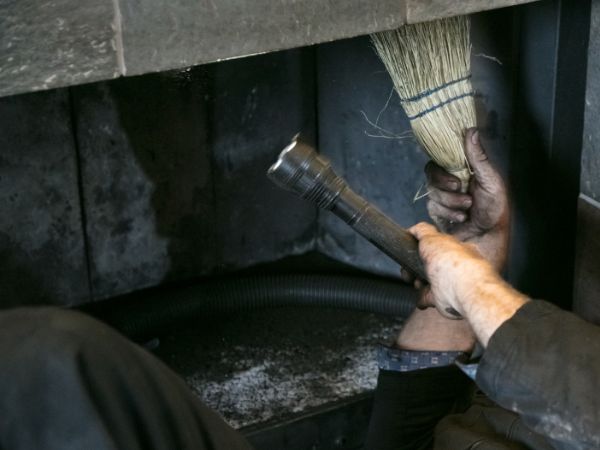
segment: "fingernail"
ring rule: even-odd
[[[473,145],[478,145],[479,143],[479,132],[477,129],[471,136],[471,141]]]
[[[448,184],[448,188],[451,190],[457,190],[459,187],[459,183],[455,181],[450,181]]]
[[[457,214],[457,219],[459,222],[463,222],[466,218],[467,217],[463,214],[459,214],[458,216]]]
[[[462,317],[459,312],[455,310],[455,309],[451,307],[447,307],[445,310],[445,311],[453,316],[457,317],[458,318]]]
[[[467,199],[463,202],[463,206],[467,208],[471,207],[472,203],[472,200],[471,199]]]

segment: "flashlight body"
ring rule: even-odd
[[[422,280],[427,280],[427,276],[418,251],[418,242],[409,232],[400,226],[374,206],[361,197],[346,186],[340,193],[338,200],[330,210],[343,220],[361,235],[383,252]]]
[[[275,164],[269,169],[268,176],[277,185],[296,194],[305,199],[313,202],[323,209],[334,213],[383,252],[419,278],[427,280],[426,273],[418,252],[418,244],[415,238],[378,209],[353,191],[343,179],[335,173],[328,159],[316,153],[314,149],[296,137],[281,153]]]

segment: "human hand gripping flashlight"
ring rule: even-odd
[[[418,251],[418,242],[408,231],[400,226],[374,206],[353,191],[344,180],[334,172],[328,159],[316,153],[314,149],[296,137],[292,141],[280,154],[277,160],[268,170],[268,177],[277,185],[315,203],[322,209],[331,211],[387,255],[421,279],[427,281],[427,276]],[[460,318],[459,313],[453,310],[447,312]]]

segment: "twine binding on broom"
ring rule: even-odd
[[[417,101],[425,97],[435,93],[441,90],[458,83],[467,80],[472,79],[470,74],[461,78],[447,82],[438,87],[426,90],[420,93],[415,96],[408,98],[401,98],[400,100],[403,102],[412,102]]]
[[[467,15],[424,23],[406,25],[396,30],[378,33],[371,36],[375,48],[391,77],[416,138],[433,161],[461,179],[463,191],[467,189],[470,173],[464,150],[464,134],[466,129],[476,126],[474,99],[474,93],[471,82],[470,62],[471,50],[469,31],[470,25]]]
[[[438,109],[447,105],[448,104],[466,97],[474,95],[473,91],[466,93],[453,97],[423,111],[413,116],[408,116],[408,119],[411,121],[422,117]]]

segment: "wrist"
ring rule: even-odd
[[[496,271],[500,273],[505,267],[508,254],[509,238],[509,228],[503,225],[499,225],[494,229],[477,238],[466,241],[475,244],[480,254],[493,266]]]
[[[464,293],[459,302],[459,311],[470,323],[480,343],[486,348],[491,337],[500,326],[514,315],[523,305],[529,301],[528,297],[515,290],[496,273],[492,273],[482,277],[468,291]]]

